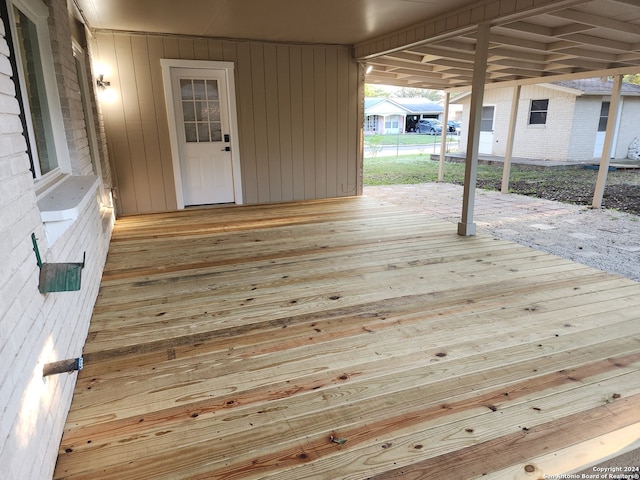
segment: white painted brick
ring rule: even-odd
[[[12,96],[5,94],[0,94],[0,113],[19,115],[20,111],[19,104],[16,98]]]
[[[4,55],[0,55],[0,74],[2,74],[8,76],[12,76],[13,72],[12,71],[11,64],[8,58]]]
[[[9,77],[4,75],[0,75],[0,93],[12,96],[16,95],[15,94],[15,85],[13,81]]]
[[[7,42],[5,38],[0,38],[0,55],[5,56],[3,57],[8,57],[10,52],[9,49]]]
[[[47,244],[39,214],[28,158],[24,152],[26,145],[18,115],[19,106],[15,96],[6,41],[0,37],[0,340],[0,432],[0,463],[3,475],[22,480],[51,478],[64,423],[71,400],[76,375],[50,379],[43,385],[39,384],[43,362],[54,355],[59,359],[79,355],[85,340],[107,250],[110,231],[103,232],[98,203],[91,201],[80,215],[75,225],[51,248]],[[60,97],[65,111],[65,128],[71,156],[75,158],[74,171],[86,171],[90,163],[81,106],[78,100],[74,61],[71,55],[71,42],[65,2],[47,0],[50,10],[50,26],[55,39],[53,43]],[[80,251],[87,250],[90,261],[82,275],[82,291],[42,295],[37,290],[38,272],[30,238],[31,231],[43,239],[40,244],[43,257],[53,261],[75,261]],[[37,402],[29,436],[20,436],[20,416],[25,396]],[[103,136],[98,142],[104,147],[106,142]],[[30,382],[35,378],[37,389]],[[103,134],[102,124],[98,130]]]
[[[9,134],[22,134],[22,126],[19,117],[16,115],[0,114],[0,135]]]

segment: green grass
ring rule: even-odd
[[[378,135],[369,135],[365,136],[365,145],[367,145],[368,140],[373,139],[379,140],[381,145],[430,145],[434,143],[441,143],[441,137],[442,136],[412,133],[406,134]]]
[[[438,162],[429,160],[427,156],[419,155],[405,155],[403,156],[364,158],[364,185],[369,186],[434,182],[438,180]],[[444,181],[450,183],[462,183],[464,176],[464,164],[446,162],[444,170]],[[500,179],[502,174],[492,167],[487,168],[485,173],[485,166],[480,165],[478,171],[485,175],[497,175]]]
[[[403,155],[405,156],[364,158],[364,186],[403,184],[411,184],[437,181],[439,162],[430,160],[428,155]],[[510,182],[520,183],[534,187],[546,187],[554,184],[580,181],[595,182],[598,173],[594,170],[578,169],[539,169],[523,168],[515,164],[511,167]],[[478,164],[477,177],[479,183],[487,186],[500,184],[502,177],[502,165],[490,165]],[[464,180],[464,163],[444,162],[444,182],[462,184]],[[609,174],[609,183],[615,183],[616,174]]]

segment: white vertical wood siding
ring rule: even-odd
[[[267,203],[353,195],[357,194],[360,123],[358,117],[358,68],[347,48],[340,46],[296,45],[229,41],[223,40],[98,32],[96,36],[95,59],[108,66],[116,100],[103,106],[110,152],[118,195],[118,206],[121,214],[166,211],[176,209],[176,202],[160,62],[161,58],[226,61],[235,62],[235,71],[242,181],[245,203]]]

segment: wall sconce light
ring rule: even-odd
[[[365,74],[367,74],[367,75],[371,73],[373,69],[373,66],[371,65],[367,65],[366,67]]]
[[[100,74],[97,79],[96,82],[97,86],[104,91],[108,87],[110,86],[110,82],[104,80],[104,74]]]

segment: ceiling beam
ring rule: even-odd
[[[627,52],[633,49],[633,45],[630,43],[607,39],[605,38],[582,34],[572,34],[564,37],[563,39],[582,44],[601,48]]]
[[[525,39],[496,34],[491,34],[491,40],[490,50],[495,47],[509,46],[522,48],[544,52],[548,50],[547,43]]]
[[[442,58],[459,60],[464,62],[473,63],[476,54],[471,53],[461,52],[453,50],[449,50],[441,48],[429,46],[425,46],[423,47],[419,47],[413,48],[407,51],[414,53],[422,54],[429,57],[438,58]],[[425,61],[423,57],[423,64]]]
[[[552,37],[560,37],[571,34],[576,33],[581,33],[587,31],[592,30],[597,27],[591,25],[579,23],[570,23],[563,26],[552,28]]]
[[[425,73],[429,73],[433,72],[433,68],[427,64],[418,63],[406,62],[392,58],[381,57],[374,59],[370,60],[367,64],[375,67],[378,66],[386,67],[405,68],[412,69],[421,72]]]
[[[635,34],[640,36],[640,25],[633,24],[597,15],[570,9],[566,9],[548,13],[552,16],[590,25],[597,27],[620,32]],[[638,6],[636,2],[635,6]]]
[[[548,37],[553,36],[553,30],[552,28],[523,21],[513,22],[514,23],[504,24],[500,25],[500,28],[508,29],[516,31],[521,33],[525,33],[543,36]]]
[[[612,76],[616,75],[633,74],[638,73],[638,66],[633,67],[626,67],[587,71],[568,74],[554,75],[524,79],[513,81],[497,82],[490,85],[486,85],[486,88],[511,87],[517,85],[529,85],[579,79]],[[459,87],[456,91],[470,91],[471,85],[467,86]]]
[[[587,59],[594,59],[598,60],[612,63],[617,61],[617,55],[609,53],[599,52],[585,48],[580,48],[575,46],[571,48],[566,48],[561,51],[564,53],[578,57],[581,57]]]
[[[472,71],[473,69],[473,64],[469,64],[464,62],[460,62],[453,60],[449,60],[442,58],[440,58],[424,64],[427,65],[432,65],[434,70],[437,71],[448,68],[454,68],[463,70]]]

